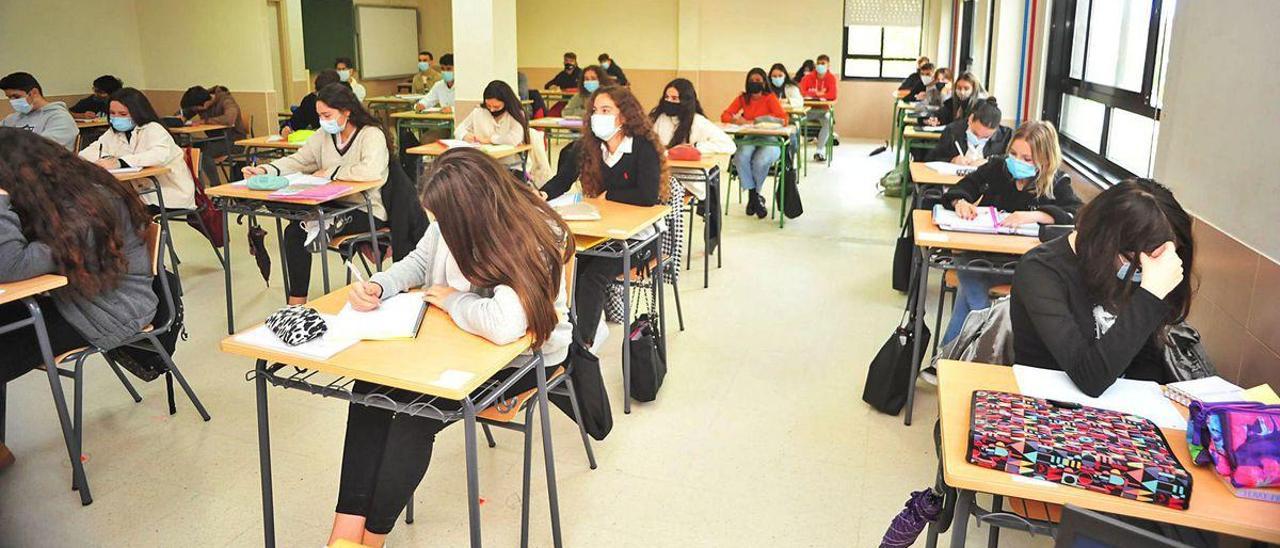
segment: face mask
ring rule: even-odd
[[[611,62],[609,61],[604,61],[600,63],[601,68],[608,70],[611,66]]]
[[[756,94],[760,93],[764,91],[764,84],[760,82],[750,81],[746,87],[746,91],[750,94]]]
[[[594,93],[599,87],[599,80],[585,80],[583,83],[583,89],[589,93]]]
[[[930,84],[932,83],[934,79],[932,75],[921,75],[920,78],[922,83],[926,85]]]
[[[594,135],[602,141],[607,141],[617,134],[620,129],[616,124],[616,115],[612,114],[593,114],[591,117],[591,128]]]
[[[1126,261],[1122,263],[1117,272],[1117,277],[1122,280],[1126,280],[1132,267],[1132,263]],[[1142,280],[1142,272],[1139,270],[1133,273],[1133,277],[1131,281],[1134,283],[1140,283]]]
[[[771,77],[770,81],[775,88],[782,88],[785,81],[785,77]]]
[[[967,143],[970,149],[974,149],[976,148],[980,150],[984,148],[989,138],[984,139],[979,137],[971,130],[966,130]]]
[[[967,90],[963,91],[958,89],[954,94],[957,99],[964,100],[968,100],[972,94],[972,90]]]
[[[442,71],[442,80],[447,83],[451,83],[454,79],[454,71]]]
[[[341,82],[345,82],[349,81],[350,75],[350,69],[341,69],[337,71]]]
[[[1036,166],[1021,160],[1011,155],[1007,155],[1005,160],[1006,166],[1011,175],[1016,179],[1026,179],[1036,176],[1038,171]]]
[[[659,108],[662,114],[673,116],[678,116],[681,111],[680,104],[663,99],[660,103]]]
[[[26,98],[18,98],[16,99],[10,99],[10,105],[15,111],[21,114],[29,114],[32,110],[32,106]]]
[[[115,131],[120,132],[130,132],[135,126],[135,124],[131,117],[117,117],[113,116],[109,118],[110,124]]]
[[[430,62],[421,61],[417,63],[418,71],[421,72],[427,72],[430,68]]]
[[[564,66],[565,71],[572,71],[575,65],[574,65],[570,63],[565,63]]]
[[[505,113],[505,109],[500,109],[496,110],[488,110],[492,117],[496,119],[497,118],[501,116]]]
[[[817,64],[816,67],[816,71],[818,75],[822,76],[826,75],[827,71],[827,64]]]
[[[345,126],[345,124],[340,125],[335,119],[326,120],[322,118],[319,122],[322,130],[333,135],[339,134]]]

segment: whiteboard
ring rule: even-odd
[[[414,8],[402,8],[357,6],[356,19],[357,43],[359,58],[358,70],[362,79],[377,79],[409,76],[416,73],[417,54],[419,50],[418,27],[418,11]]]

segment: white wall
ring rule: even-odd
[[[139,38],[138,21],[134,16],[135,0],[42,0],[38,2],[21,2],[17,0],[0,0],[0,75],[18,71],[31,72],[40,82],[46,95],[90,94],[92,79],[105,74],[112,74],[122,79],[127,86],[142,88],[147,85]]]
[[[233,91],[269,91],[273,89],[269,55],[268,33],[276,33],[275,28],[267,28],[266,0],[220,0],[212,3],[206,0],[136,0],[137,27],[144,36],[142,62],[148,72],[147,86],[152,89],[180,90],[195,85],[223,84]],[[84,56],[85,43],[76,44],[80,56]],[[70,22],[59,22],[60,27]]]

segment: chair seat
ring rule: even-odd
[[[1005,499],[1010,510],[1015,514],[1025,518],[1042,521],[1047,521],[1053,523],[1060,523],[1062,515],[1063,506],[1056,504],[1015,497],[1008,497]],[[996,513],[1003,509],[995,509]]]
[[[90,347],[84,346],[65,352],[54,357],[54,364],[61,364],[73,358],[86,351],[90,350]],[[39,368],[43,369],[43,365]]]
[[[496,404],[491,406],[477,413],[477,417],[496,422],[510,422],[515,419],[519,412],[526,404],[537,393],[537,387],[525,391],[502,403],[513,402],[508,408],[505,404],[501,408]],[[565,372],[564,367],[557,367],[547,378],[548,383],[557,378]]]
[[[359,232],[359,233],[337,236],[329,241],[329,248],[335,250],[339,249],[343,246],[369,240],[369,234],[366,232]],[[390,229],[385,227],[377,230],[376,234],[379,240],[389,237]]]
[[[641,271],[639,266],[633,266],[631,272],[631,281],[636,282],[642,280]],[[647,267],[651,272],[657,269],[658,262],[658,258],[655,257],[649,261]],[[614,280],[621,283],[624,279],[624,275],[620,274]]]

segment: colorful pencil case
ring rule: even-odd
[[[1202,465],[1211,464],[1219,474],[1230,481],[1233,486],[1243,488],[1280,486],[1280,406],[1251,402],[1235,402],[1203,403],[1195,400],[1190,407],[1187,432],[1188,447],[1196,464]]]
[[[290,183],[286,177],[275,175],[260,174],[252,176],[247,180],[247,187],[252,190],[261,190],[271,191],[278,190],[286,186]]]

